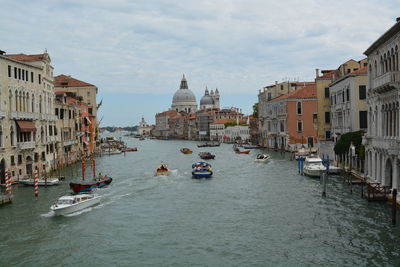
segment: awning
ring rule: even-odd
[[[37,128],[36,130],[35,124],[31,121],[28,121],[16,120],[17,125],[18,125],[21,132],[36,132]]]

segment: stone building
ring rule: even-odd
[[[220,97],[218,89],[215,90],[215,94],[213,90],[211,90],[210,94],[207,88],[206,87],[204,96],[201,98],[200,103],[200,109],[204,110],[207,109],[220,109]]]
[[[15,180],[28,177],[37,169],[41,172],[50,170],[54,164],[55,155],[56,137],[55,127],[56,123],[56,117],[54,114],[54,99],[53,70],[50,57],[47,53],[33,55],[19,54],[7,54],[3,51],[0,51],[0,168],[1,183],[4,183],[4,172],[6,168],[11,171],[11,179]]]
[[[367,92],[368,118],[368,129],[367,133],[364,137],[365,151],[365,156],[367,167],[366,174],[368,178],[374,180],[382,185],[400,189],[399,159],[400,145],[400,112],[399,108],[400,90],[400,67],[399,63],[400,41],[400,18],[398,18],[395,24],[374,42],[364,53],[368,58],[368,72],[369,84]]]

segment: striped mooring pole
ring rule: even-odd
[[[38,197],[39,193],[38,188],[38,170],[35,171],[34,184],[34,189],[35,197]]]
[[[6,189],[5,193],[7,194],[11,194],[11,181],[8,169],[5,170],[5,175]]]

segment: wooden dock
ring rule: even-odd
[[[0,205],[2,204],[11,203],[13,198],[13,195],[11,194],[6,194],[8,195],[3,194],[1,195],[0,196]]]

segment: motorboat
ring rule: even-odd
[[[164,163],[161,163],[161,164],[157,166],[156,172],[156,176],[165,176],[169,175],[170,172],[168,168],[168,165]]]
[[[234,150],[236,154],[249,154],[250,152],[250,150],[244,150],[242,151],[240,150],[238,145],[236,144],[233,145],[233,150]]]
[[[209,152],[201,152],[198,154],[200,158],[205,159],[214,159],[215,157],[215,155]]]
[[[243,145],[243,148],[246,149],[257,149],[261,147],[258,145]]]
[[[197,162],[193,164],[192,165],[192,177],[195,178],[209,178],[211,177],[213,173],[212,171],[212,167],[209,163],[205,162]]]
[[[106,175],[107,176],[104,176],[100,175],[90,180],[84,180],[77,182],[71,182],[69,185],[73,192],[78,193],[83,192],[87,192],[97,188],[101,188],[108,185],[112,182],[112,178]]]
[[[135,147],[131,148],[129,147],[125,147],[127,148],[123,148],[122,151],[123,152],[135,152],[139,150]]]
[[[49,178],[45,179],[38,179],[38,186],[47,186],[58,185],[60,182],[61,181],[57,178]],[[22,179],[18,181],[20,182],[19,183],[29,186],[34,186],[35,182],[34,179]]]
[[[54,215],[67,215],[84,209],[100,203],[100,196],[99,196],[95,194],[77,194],[79,195],[74,195],[64,196],[60,197],[56,203],[49,208],[56,214]]]
[[[192,154],[193,151],[191,149],[187,148],[183,148],[179,150],[184,154]]]
[[[121,154],[122,152],[122,150],[118,149],[105,149],[104,151],[103,149],[103,154],[110,155]]]
[[[323,162],[321,158],[317,157],[306,157],[303,169],[303,173],[308,176],[315,177],[321,177],[322,173],[326,171],[326,167],[323,164]]]
[[[256,157],[255,162],[265,162],[269,161],[271,157],[269,156],[271,155],[265,154],[258,154]]]

